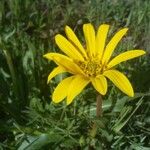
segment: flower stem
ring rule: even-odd
[[[102,97],[99,93],[96,98],[96,116],[97,118],[102,117]],[[96,120],[93,125],[91,130],[90,131],[90,135],[94,138],[95,137],[97,132],[97,127],[98,129],[97,125]]]
[[[98,117],[102,117],[102,96],[99,94],[98,93],[96,100],[97,101],[96,108],[96,116]]]

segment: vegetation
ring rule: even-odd
[[[150,95],[150,62],[149,55],[150,45],[149,41],[150,37],[150,0],[65,0],[1,0],[0,5],[0,119],[0,149],[36,150],[40,149],[47,150],[79,150],[108,149],[120,150],[124,149],[143,150],[148,150],[150,146],[150,103],[149,99]],[[141,49],[146,50],[147,54],[143,57],[119,65],[119,70],[126,73],[132,84],[136,93],[134,98],[130,98],[122,93],[110,83],[109,90],[103,100],[103,117],[99,118],[96,117],[96,93],[94,89],[90,87],[85,89],[76,99],[72,104],[68,106],[63,102],[59,104],[55,104],[51,102],[51,95],[55,87],[64,76],[58,75],[50,84],[46,84],[48,75],[56,65],[44,59],[43,55],[48,52],[54,52],[59,50],[54,41],[54,37],[56,33],[64,34],[64,28],[66,24],[74,29],[80,39],[83,39],[82,24],[90,22],[97,27],[102,23],[106,23],[110,24],[113,33],[120,28],[129,27],[129,32],[122,42],[118,46],[115,54],[122,52],[128,49]],[[97,135],[92,138],[91,129],[94,121],[98,126]]]

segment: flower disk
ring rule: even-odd
[[[85,76],[90,77],[96,77],[98,75],[102,74],[102,64],[99,62],[93,61],[89,60],[91,61],[78,61],[76,64],[81,68],[85,75]]]
[[[126,28],[120,30],[115,34],[106,46],[106,40],[109,29],[109,25],[105,24],[100,25],[98,29],[97,34],[95,34],[95,30],[92,24],[88,23],[83,25],[83,29],[86,45],[86,47],[84,48],[77,37],[72,29],[68,26],[66,26],[65,31],[67,38],[59,34],[56,35],[55,38],[56,43],[60,49],[65,55],[57,53],[48,53],[44,55],[44,57],[55,62],[58,66],[49,74],[48,79],[48,83],[54,77],[61,73],[68,72],[72,75],[66,78],[61,81],[55,89],[52,96],[52,100],[56,103],[60,102],[67,97],[67,105],[71,103],[76,96],[91,82],[93,86],[100,94],[105,95],[107,91],[107,79],[111,80],[120,90],[129,96],[133,97],[134,95],[133,89],[131,84],[125,75],[113,68],[120,63],[134,58],[145,54],[145,50],[129,50],[119,55],[112,59],[110,59],[117,45],[126,33],[128,29]]]

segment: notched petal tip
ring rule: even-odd
[[[138,49],[140,50],[132,50],[135,51],[138,55],[139,53],[139,56],[147,54],[146,53],[146,51],[144,50]]]
[[[121,33],[119,34],[123,37],[124,35],[125,37],[128,31],[130,29],[126,27],[121,29],[115,34],[119,33]],[[120,38],[120,40],[121,40],[121,39]]]
[[[146,51],[142,50],[139,51],[141,51],[141,55],[147,54],[146,53]]]
[[[51,83],[50,82],[49,78],[48,80],[47,78],[47,84]]]
[[[120,30],[122,30],[122,31],[126,32],[130,29],[126,27]]]
[[[43,57],[46,58],[47,58],[47,54],[44,54]]]
[[[129,95],[130,97],[134,97],[134,92]]]
[[[65,31],[71,29],[67,24],[65,27]]]
[[[83,31],[85,31],[92,28],[94,29],[94,26],[90,23],[85,23],[87,24],[83,24]]]
[[[107,29],[110,25],[105,23],[103,24],[102,24],[98,27],[102,26],[100,27],[104,26],[102,27],[107,27]]]
[[[87,23],[83,24],[83,28],[85,26],[94,26],[90,23]]]
[[[66,24],[65,29],[65,30],[66,36],[70,30],[73,30],[68,26]]]
[[[51,97],[52,101],[53,102],[57,104],[58,103],[60,103],[58,102],[60,101],[55,98],[54,93],[53,93]]]
[[[59,101],[54,99],[53,97],[52,100],[55,104],[61,103]]]
[[[115,35],[118,33],[122,36],[121,37],[125,36],[127,33],[129,29],[130,28],[125,27],[125,28],[120,29]]]
[[[60,34],[56,34],[55,37],[55,41],[57,44],[57,40],[61,37],[63,36]]]
[[[130,29],[127,27],[123,28],[128,31]]]
[[[125,93],[130,97],[134,97],[134,91],[132,85],[131,86],[130,90],[127,91],[129,92]]]
[[[51,58],[50,53],[46,53],[48,54],[44,54],[43,57],[47,59],[52,59],[52,56]]]
[[[71,104],[72,102],[73,101],[66,100],[66,104],[67,106]]]

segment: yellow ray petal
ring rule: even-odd
[[[77,46],[76,47],[82,55],[86,58],[87,58],[87,54],[86,54],[85,50],[78,39],[73,30],[68,26],[66,26],[65,29],[66,34],[68,39],[73,43],[73,45]]]
[[[51,53],[48,53],[42,56],[45,58],[49,60],[53,60],[54,62],[54,57],[56,56],[57,58],[57,56],[68,60],[71,61],[72,61],[72,59],[62,54],[50,52]]]
[[[100,60],[101,59],[104,51],[106,40],[109,29],[109,25],[105,24],[101,25],[100,25],[98,29],[98,31],[96,37],[96,51],[99,56]]]
[[[131,50],[126,52],[125,52],[117,56],[108,63],[107,68],[110,68],[124,61],[126,61],[134,58],[142,55],[146,53],[145,51],[141,50]]]
[[[84,88],[90,81],[85,78],[82,76],[77,75],[76,77],[75,75],[75,77],[70,84],[68,92],[67,101],[67,105],[69,105],[73,100]]]
[[[55,39],[56,43],[61,50],[67,55],[72,58],[76,60],[81,60],[82,61],[85,59],[83,57],[78,51],[66,38],[59,34],[58,33],[55,37]]]
[[[96,54],[95,47],[95,42],[96,44],[95,39],[95,31],[93,26],[91,25],[93,24],[87,23],[89,24],[84,24],[83,26],[83,30],[86,43],[87,52],[88,52],[90,56],[94,56]]]
[[[73,60],[66,56],[61,54],[55,53],[48,53],[44,55],[44,57],[50,60],[53,60],[56,64],[61,66],[67,70],[69,72],[73,74],[85,74],[83,72],[79,67],[79,66],[74,63]]]
[[[121,30],[116,33],[107,45],[105,49],[105,50],[102,61],[103,65],[105,63],[106,64],[109,60],[114,50],[119,42],[126,33],[128,29],[126,28],[125,28]]]
[[[55,89],[53,93],[52,98],[53,102],[58,103],[62,101],[67,95],[68,91],[68,88],[74,77],[75,76],[71,76],[71,77],[66,78],[60,82],[56,88]]]
[[[94,87],[100,94],[105,95],[107,91],[107,81],[105,77],[103,75],[99,75],[99,76],[95,78],[91,78],[92,83]]]
[[[133,97],[134,95],[133,89],[131,84],[130,82],[125,75],[120,72],[116,70],[109,70],[104,72],[104,76],[105,76],[111,80],[120,90],[129,96]]]
[[[64,68],[60,66],[57,66],[59,67],[54,68],[52,72],[49,74],[47,82],[48,84],[52,78],[61,73],[67,72],[68,71]]]

